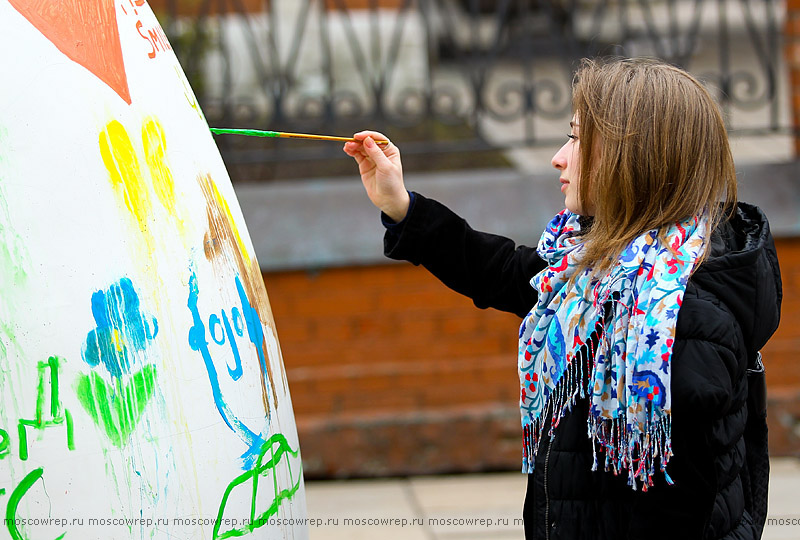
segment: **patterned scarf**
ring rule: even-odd
[[[574,274],[583,247],[578,216],[564,209],[551,221],[542,235],[536,252],[550,265],[530,281],[539,294],[537,304],[520,325],[519,346],[520,403],[524,436],[523,472],[532,472],[536,453],[549,414],[550,422],[549,437],[579,396],[590,398],[588,432],[593,444],[594,462],[592,470],[598,467],[598,446],[605,451],[604,469],[618,473],[627,468],[629,485],[635,490],[639,480],[644,490],[653,485],[656,457],[668,483],[672,483],[665,469],[671,454],[671,415],[670,368],[677,318],[688,279],[706,245],[707,218],[701,216],[670,226],[666,235],[668,245],[659,241],[657,229],[640,235],[627,246],[608,275],[600,279],[590,277],[590,270],[583,271],[567,286]]]

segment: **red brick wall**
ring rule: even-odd
[[[796,134],[800,134],[800,0],[787,0],[787,8],[784,32],[785,40],[785,54],[789,77],[792,112],[792,123]],[[800,136],[795,135],[795,155],[800,157]]]
[[[344,0],[340,1],[326,0],[325,5],[328,10],[339,10],[341,5],[348,9],[366,9],[374,6],[382,9],[397,8],[401,7],[401,0]],[[238,0],[234,2],[227,2],[224,8],[226,13],[236,13],[242,11],[248,13],[259,13],[271,11],[269,0]],[[178,15],[197,15],[206,3],[202,0],[172,0],[172,6]],[[148,3],[156,14],[169,13],[171,5],[170,0],[149,0]],[[210,2],[205,8],[207,14],[217,14],[219,10],[218,2]]]
[[[800,389],[800,362],[796,359],[800,349],[800,238],[776,240],[776,247],[780,261],[784,295],[781,312],[781,323],[778,329],[762,352],[767,372],[768,385],[776,390],[783,390]]]
[[[299,272],[265,274],[287,372],[307,472],[309,476],[393,474],[505,467],[519,461],[515,351],[516,316],[476,309],[469,300],[445,288],[425,270],[408,264],[324,270],[316,273]],[[477,458],[473,454],[492,430],[491,453]],[[495,441],[506,438],[514,441],[500,458]]]
[[[203,0],[148,0],[148,3],[153,11],[158,15],[165,13],[169,13],[173,8],[176,15],[198,15],[203,9],[206,15],[219,14],[219,2],[206,2]],[[258,13],[264,11],[264,6],[269,2],[264,0],[237,0],[237,2],[227,2],[224,8],[226,13],[235,13],[242,11],[249,13]]]
[[[781,268],[784,295],[781,312],[781,322],[778,330],[762,352],[767,374],[769,405],[768,417],[770,429],[770,450],[773,455],[800,455],[800,362],[797,355],[800,350],[800,238],[780,240],[776,242]]]
[[[307,477],[390,475],[519,468],[520,464],[520,431],[517,405],[516,342],[517,317],[492,310],[477,310],[469,300],[448,290],[423,269],[407,264],[264,274],[285,361]],[[800,365],[793,352],[800,349],[800,239],[778,241],[785,290],[782,326],[764,351],[770,389],[772,453],[800,452],[800,441],[794,433],[800,417]]]

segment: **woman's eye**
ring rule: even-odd
[[[568,138],[573,140],[574,141],[578,140],[578,138],[577,136],[572,134],[568,134],[567,136]]]

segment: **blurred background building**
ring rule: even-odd
[[[441,200],[468,219],[473,227],[510,236],[522,244],[535,245],[545,223],[564,205],[550,160],[569,130],[571,77],[581,58],[599,55],[657,56],[690,70],[704,81],[721,104],[731,135],[740,183],[740,199],[760,205],[771,219],[783,273],[784,295],[781,327],[763,352],[768,375],[771,454],[800,456],[800,164],[800,0],[150,0],[169,38],[141,29],[142,46],[154,57],[172,46],[180,59],[209,125],[344,135],[366,128],[384,131],[402,149],[408,187]],[[338,144],[217,136],[217,141],[232,177],[262,269],[277,324],[296,417],[306,478],[359,477],[520,469],[516,316],[474,308],[470,301],[444,288],[424,270],[382,257],[382,227],[358,180],[356,166]]]

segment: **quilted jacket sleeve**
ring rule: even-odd
[[[545,267],[545,263],[537,254],[534,248],[518,246],[509,238],[473,230],[466,221],[440,203],[415,192],[413,205],[401,226],[387,230],[384,240],[384,252],[387,257],[398,260],[406,260],[416,265],[422,265],[451,289],[472,299],[475,305],[480,308],[490,307],[523,316],[528,313],[536,301],[535,291],[530,284],[530,279]]]

